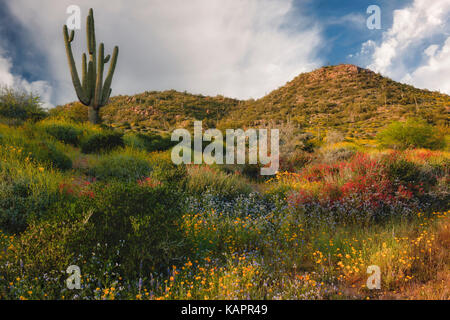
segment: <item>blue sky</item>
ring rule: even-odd
[[[379,41],[382,37],[383,31],[386,31],[392,24],[392,17],[394,9],[400,9],[408,5],[413,1],[397,0],[384,1],[366,0],[349,1],[329,0],[317,0],[311,2],[305,7],[300,6],[299,10],[307,10],[319,20],[323,21],[324,28],[323,33],[327,43],[327,49],[322,52],[327,63],[333,65],[341,63],[358,63],[355,58],[350,58],[349,55],[359,51],[363,42],[370,40]],[[370,5],[378,5],[381,10],[381,29],[369,30],[366,25],[366,19],[370,16],[365,12]]]
[[[310,71],[321,66],[349,63],[372,69],[395,80],[450,94],[450,81],[446,75],[450,73],[450,0],[245,0],[241,1],[201,0],[156,0],[150,1],[134,0],[132,6],[126,0],[13,0],[0,0],[0,84],[19,87],[39,93],[47,106],[66,103],[75,99],[66,62],[61,30],[67,18],[66,9],[69,5],[79,5],[82,13],[82,28],[88,8],[92,6],[95,12],[97,28],[97,39],[105,42],[106,48],[110,52],[115,44],[121,48],[112,94],[132,94],[148,90],[174,89],[209,95],[221,94],[239,98],[258,98],[282,85],[300,73]],[[369,30],[366,25],[367,9],[371,5],[378,5],[381,10],[381,30]],[[74,45],[78,62],[85,49],[84,30],[79,30]]]

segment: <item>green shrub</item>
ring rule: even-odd
[[[105,151],[109,151],[114,149],[118,147],[124,147],[123,134],[116,131],[106,131],[92,134],[82,141],[81,146],[81,151],[86,154],[99,153]]]
[[[82,131],[77,129],[69,124],[65,124],[50,123],[42,125],[46,133],[52,136],[56,139],[64,143],[73,145],[74,147],[79,145],[80,138],[82,135]]]
[[[23,161],[28,158],[38,163],[43,166],[49,165],[62,170],[70,169],[72,165],[71,159],[62,151],[63,145],[55,141],[46,141],[44,136],[37,130],[35,125],[28,124],[21,127],[11,128],[13,127],[0,127],[0,132],[3,136],[0,142],[0,145],[9,148],[14,148],[21,151],[15,155]]]
[[[251,192],[251,187],[244,178],[235,174],[227,174],[221,171],[215,170],[206,166],[196,166],[189,168],[189,175],[186,187],[187,191],[194,195],[200,195],[209,190],[212,194],[227,198],[234,198],[241,194],[247,194]]]
[[[89,253],[99,244],[103,245],[107,244],[103,253],[104,260],[111,256],[118,257],[120,266],[124,270],[123,274],[131,278],[154,271],[165,271],[179,256],[183,255],[183,250],[181,250],[182,236],[179,230],[179,225],[182,213],[180,196],[171,189],[163,185],[155,187],[144,186],[133,183],[112,182],[107,184],[96,183],[92,187],[93,197],[84,197],[84,212],[90,213],[86,218],[87,231],[80,240],[79,250]],[[120,255],[117,255],[117,250],[120,250]]]
[[[394,181],[406,183],[414,183],[418,182],[420,175],[420,169],[416,164],[403,159],[398,159],[400,160],[390,161],[386,166],[386,171],[390,179]]]
[[[353,157],[356,153],[356,150],[352,148],[345,147],[341,147],[339,148],[325,149],[327,150],[321,152],[321,154],[322,158],[325,163],[335,163],[335,162],[348,160]]]
[[[167,150],[175,144],[171,140],[171,136],[165,136],[154,134],[131,133],[127,133],[124,137],[124,141],[125,145],[138,149],[143,150],[150,152],[159,151],[163,151]]]
[[[50,221],[34,221],[20,236],[16,238],[13,244],[12,249],[7,251],[6,259],[15,266],[22,269],[18,270],[22,275],[25,270],[28,277],[40,277],[45,274],[58,278],[62,275],[66,278],[61,272],[66,270],[69,265],[73,264],[73,256],[79,254],[74,250],[69,250],[74,247],[70,244],[77,236],[84,227],[82,223],[73,221],[69,223],[65,221],[59,221],[54,220]],[[8,277],[8,273],[4,276]],[[17,272],[14,278],[17,277]]]
[[[170,152],[159,152],[157,153],[152,153],[150,158],[148,159],[153,171],[151,176],[159,181],[171,184],[177,187],[181,187],[183,184],[187,174],[186,170],[186,166],[184,164],[176,165],[172,162]]]
[[[378,133],[377,138],[381,146],[398,149],[417,148],[439,149],[445,147],[445,138],[432,126],[421,120],[409,119],[405,122],[394,122]]]
[[[24,154],[30,153],[31,158],[38,162],[43,164],[47,164],[59,169],[66,170],[72,168],[72,162],[70,158],[65,154],[61,151],[57,149],[55,145],[49,142],[45,141],[40,141],[36,142],[25,143],[23,146],[24,150]]]
[[[115,155],[107,156],[103,158],[90,170],[90,174],[101,180],[115,179],[122,181],[133,181],[135,182],[140,179],[150,176],[151,171],[151,167],[148,161],[130,155],[122,154],[117,154]]]
[[[126,133],[123,137],[124,142],[125,146],[140,150],[146,150],[147,147],[144,140],[140,137],[140,134],[132,133]]]
[[[88,107],[83,105],[79,102],[75,102],[68,105],[62,106],[58,106],[49,110],[49,117],[53,119],[57,119],[67,121],[78,123],[84,123],[89,120],[88,113]]]
[[[10,120],[10,125],[14,121],[19,122],[28,120],[35,121],[43,119],[47,114],[45,110],[41,106],[39,97],[31,93],[6,87],[0,87],[0,116]]]
[[[221,164],[219,165],[215,164],[211,166],[213,168],[223,172],[230,175],[234,174],[241,175],[252,180],[262,179],[260,174],[262,165],[260,164],[251,164],[245,163],[247,164]]]
[[[2,229],[9,232],[16,233],[23,231],[28,225],[31,219],[38,218],[51,208],[53,204],[61,200],[60,195],[55,190],[47,189],[45,185],[36,185],[40,183],[24,176],[15,176],[14,180],[8,179],[8,175],[0,175],[0,225]]]
[[[408,185],[409,184],[416,185],[420,184],[425,185],[434,185],[437,181],[435,172],[431,166],[425,166],[421,165],[408,161],[404,159],[394,159],[396,160],[387,161],[386,166],[386,172],[390,180],[394,182]]]

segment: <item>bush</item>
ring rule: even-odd
[[[388,162],[386,166],[386,171],[389,178],[393,181],[397,182],[410,183],[414,183],[418,182],[420,175],[420,170],[416,164],[403,159],[392,161]]]
[[[56,119],[78,123],[84,123],[89,121],[88,112],[88,107],[83,105],[79,102],[75,102],[70,104],[62,106],[58,106],[49,110],[49,118]]]
[[[138,133],[127,133],[124,137],[124,142],[127,146],[138,149],[143,150],[150,152],[159,151],[163,151],[167,150],[175,144],[171,141],[171,137],[169,136],[154,135]]]
[[[79,247],[83,253],[90,253],[98,244],[105,245],[103,256],[104,261],[109,257],[113,256],[119,259],[118,263],[126,276],[132,278],[148,274],[153,271],[165,271],[183,251],[179,251],[183,239],[178,227],[182,213],[180,196],[171,189],[166,186],[161,185],[154,187],[132,183],[113,182],[106,184],[98,183],[91,186],[93,197],[83,197],[84,212],[90,213],[86,218],[87,231],[79,241]],[[117,255],[117,250],[120,250],[120,255]]]
[[[381,146],[397,149],[419,148],[438,149],[445,147],[445,138],[432,126],[421,120],[409,119],[405,122],[394,122],[378,133],[377,138]]]
[[[56,139],[64,143],[73,145],[74,146],[78,146],[80,141],[80,137],[82,136],[82,131],[75,128],[68,124],[64,124],[50,123],[45,125],[44,123],[43,128],[46,133],[52,136]]]
[[[96,153],[100,153],[100,152],[113,150],[115,148],[124,146],[123,135],[122,133],[113,131],[105,131],[103,132],[95,133],[87,137],[81,144],[81,151],[86,154]]]
[[[436,175],[432,167],[428,166],[424,166],[408,161],[404,159],[398,159],[392,160],[386,160],[386,172],[390,180],[396,183],[407,185],[423,186],[424,185],[433,185],[437,183]]]
[[[196,195],[201,195],[208,191],[215,195],[230,199],[236,197],[241,194],[247,194],[251,192],[251,187],[245,180],[245,179],[237,175],[229,174],[216,170],[210,168],[206,166],[195,166],[189,168],[189,175],[186,188],[189,193]]]
[[[73,263],[73,256],[79,254],[74,250],[70,250],[72,239],[77,238],[77,234],[83,229],[83,225],[78,222],[73,222],[69,223],[62,221],[34,221],[21,236],[16,238],[11,250],[8,250],[6,258],[13,266],[22,267],[19,271],[22,275],[25,269],[28,277],[40,277],[46,273],[49,278],[64,276],[60,271],[65,271],[67,267]]]
[[[103,158],[90,170],[90,174],[101,180],[116,179],[116,180],[134,182],[149,176],[151,171],[151,167],[148,161],[130,155],[122,154],[117,154]]]
[[[0,225],[4,231],[17,233],[25,230],[31,220],[42,215],[50,209],[53,204],[61,200],[58,193],[54,190],[47,189],[45,185],[36,185],[36,181],[22,176],[15,176],[15,179],[11,181],[6,176],[0,175]],[[39,180],[46,179],[40,176]]]
[[[348,160],[352,158],[356,153],[355,149],[344,147],[340,147],[342,148],[336,148],[328,149],[324,151],[322,151],[321,155],[324,162],[327,163],[334,163],[336,162]]]
[[[230,175],[236,174],[254,180],[260,179],[265,177],[260,175],[262,165],[260,164],[251,164],[245,163],[247,164],[215,164],[211,167],[215,169],[223,172]]]
[[[72,162],[70,158],[65,154],[61,151],[57,149],[55,145],[49,142],[45,141],[41,141],[37,142],[26,143],[23,147],[24,147],[24,153],[27,154],[27,152],[31,154],[31,158],[35,160],[40,163],[50,165],[54,167],[59,169],[66,170],[72,168]]]
[[[27,158],[32,160],[37,163],[43,166],[49,166],[63,170],[66,170],[72,168],[72,162],[70,158],[63,152],[58,149],[55,144],[47,141],[37,141],[33,140],[25,142],[21,139],[13,139],[13,141],[8,141],[8,143],[4,144],[17,149],[20,150],[20,154],[19,158],[23,160]]]
[[[0,116],[9,119],[10,121],[20,121],[18,122],[29,120],[33,121],[37,121],[42,119],[46,116],[46,112],[41,106],[40,102],[40,98],[31,93],[28,93],[24,91],[16,90],[6,87],[2,87],[0,90]]]
[[[179,187],[183,186],[186,175],[186,167],[184,164],[176,165],[172,162],[170,152],[161,152],[159,153],[152,153],[151,157],[148,159],[152,168],[152,177],[159,181],[174,185],[175,187]]]

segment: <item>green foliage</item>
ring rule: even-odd
[[[72,125],[68,124],[48,123],[43,123],[42,127],[46,133],[58,140],[64,143],[73,145],[74,146],[78,146],[83,132]]]
[[[46,111],[41,107],[40,98],[32,93],[28,93],[24,91],[17,90],[3,86],[0,90],[0,117],[6,118],[11,124],[11,121],[17,121],[19,122],[28,120],[37,121],[46,117]]]
[[[49,110],[49,117],[52,119],[62,120],[65,121],[79,123],[87,122],[89,120],[88,113],[88,109],[89,108],[78,102],[76,102],[71,104],[63,106],[58,106]]]
[[[46,141],[30,141],[32,142],[27,142],[22,145],[24,154],[29,154],[31,158],[40,163],[44,165],[49,165],[59,169],[66,170],[72,168],[72,162],[70,158],[56,147],[53,143]]]
[[[152,177],[159,181],[164,182],[171,185],[176,188],[179,188],[183,186],[187,175],[186,166],[182,164],[180,165],[175,165],[172,161],[170,152],[158,152],[156,153],[152,153],[150,158],[148,159],[152,168]]]
[[[106,180],[113,179],[127,182],[136,182],[139,180],[150,176],[151,170],[151,166],[146,160],[127,154],[115,154],[111,155],[104,156],[90,171],[90,174],[100,180]]]
[[[92,186],[93,197],[85,197],[84,210],[90,214],[86,217],[88,231],[80,240],[80,247],[90,250],[98,244],[108,244],[103,256],[115,255],[117,250],[120,250],[119,263],[127,276],[134,277],[154,271],[163,271],[178,256],[182,240],[178,225],[181,217],[180,198],[178,194],[169,188],[162,185],[155,187],[143,186],[133,183],[112,182],[107,184],[96,184]]]
[[[0,222],[1,228],[5,231],[13,233],[22,232],[28,225],[31,220],[46,214],[54,204],[65,200],[60,197],[57,187],[61,178],[60,173],[50,169],[40,170],[34,163],[14,157],[5,157],[5,155],[0,149],[0,156],[2,159],[0,166]],[[14,150],[9,150],[9,155],[13,154]],[[52,216],[55,213],[51,212]]]
[[[59,277],[64,270],[73,262],[73,256],[77,254],[76,249],[71,243],[77,238],[84,225],[76,220],[69,223],[62,221],[51,220],[49,221],[33,221],[27,229],[15,242],[12,250],[8,251],[8,256],[9,260],[18,266],[22,266],[22,270],[26,270],[27,275],[35,277],[47,274],[48,276]]]
[[[147,152],[162,151],[168,150],[170,148],[175,144],[171,140],[170,135],[149,134],[137,133],[128,133],[124,135],[124,141],[125,145],[134,148],[147,151]]]
[[[14,135],[6,137],[0,141],[0,145],[7,147],[11,147],[20,150],[18,157],[23,161],[28,158],[38,163],[42,166],[47,166],[65,170],[72,168],[72,160],[61,150],[60,146],[53,142],[26,136],[24,135]],[[24,129],[22,134],[26,132]]]
[[[381,145],[385,147],[389,147],[399,149],[418,148],[439,149],[445,147],[445,140],[434,127],[421,120],[413,119],[409,119],[405,122],[393,122],[378,134],[377,138]]]
[[[414,185],[419,186],[433,186],[437,181],[436,177],[440,175],[445,175],[445,172],[440,172],[439,168],[434,169],[430,166],[426,165],[421,165],[407,160],[402,158],[397,158],[389,157],[385,160],[386,168],[386,172],[390,180],[395,183],[399,183],[408,186]]]
[[[200,195],[205,192],[208,191],[215,195],[231,199],[241,194],[247,194],[251,192],[251,188],[248,182],[243,178],[239,176],[225,173],[217,170],[212,169],[206,166],[196,166],[189,168],[189,176],[186,187],[187,191],[195,195]]]
[[[81,143],[81,151],[86,154],[97,153],[113,150],[113,149],[124,146],[123,135],[122,133],[115,131],[104,131],[96,133],[91,135],[84,139]]]
[[[400,160],[388,161],[386,167],[386,171],[390,179],[397,182],[410,183],[415,183],[419,182],[420,173],[421,173],[420,169],[418,165],[404,159],[398,159]]]

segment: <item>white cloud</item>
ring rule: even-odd
[[[445,71],[448,66],[448,59],[440,55],[445,52],[446,44],[440,53],[436,53],[440,46],[436,44],[430,46],[424,51],[418,51],[432,39],[443,35],[450,30],[450,0],[414,0],[412,5],[403,9],[394,11],[392,27],[383,34],[383,39],[380,44],[364,43],[362,52],[370,47],[371,58],[368,68],[398,80],[406,81],[414,85],[432,89],[439,89],[450,94],[449,89],[444,80]],[[421,53],[425,64],[414,68],[410,62],[416,53]],[[421,76],[428,76],[422,79]]]
[[[10,60],[2,56],[0,51],[0,84],[3,85],[8,86],[12,86],[14,83],[14,77],[11,72],[10,70],[11,70],[12,65]]]
[[[82,8],[83,22],[89,7],[93,7],[96,20],[97,39],[105,42],[106,49],[109,53],[115,44],[120,46],[119,58],[113,85],[113,94],[131,94],[147,90],[175,89],[211,95],[220,94],[240,98],[259,97],[283,84],[301,72],[309,71],[322,64],[316,56],[322,42],[319,26],[312,24],[309,18],[296,16],[295,21],[289,16],[293,0],[256,0],[234,1],[210,0],[157,0],[153,1],[89,0],[43,0],[39,1],[15,0],[7,4],[14,15],[27,29],[34,44],[47,55],[50,67],[49,74],[56,84],[54,90],[57,104],[75,99],[67,65],[62,37],[62,26],[67,18],[66,7],[76,3]],[[86,47],[84,31],[77,33],[74,45],[76,49],[75,56],[78,62]],[[296,26],[294,31],[285,26]]]
[[[41,96],[42,102],[43,107],[48,108],[54,107],[50,102],[52,93],[52,88],[47,82],[42,80],[30,82],[20,76],[12,74],[12,64],[11,59],[7,58],[5,53],[0,47],[0,86],[12,87],[30,92],[37,94]]]
[[[410,74],[409,72],[402,81],[413,84],[420,88],[425,88],[433,90],[438,90],[450,94],[450,79],[448,76],[450,73],[450,36],[439,50],[438,45],[433,45],[427,48],[424,53],[429,57],[426,63],[415,70]]]

